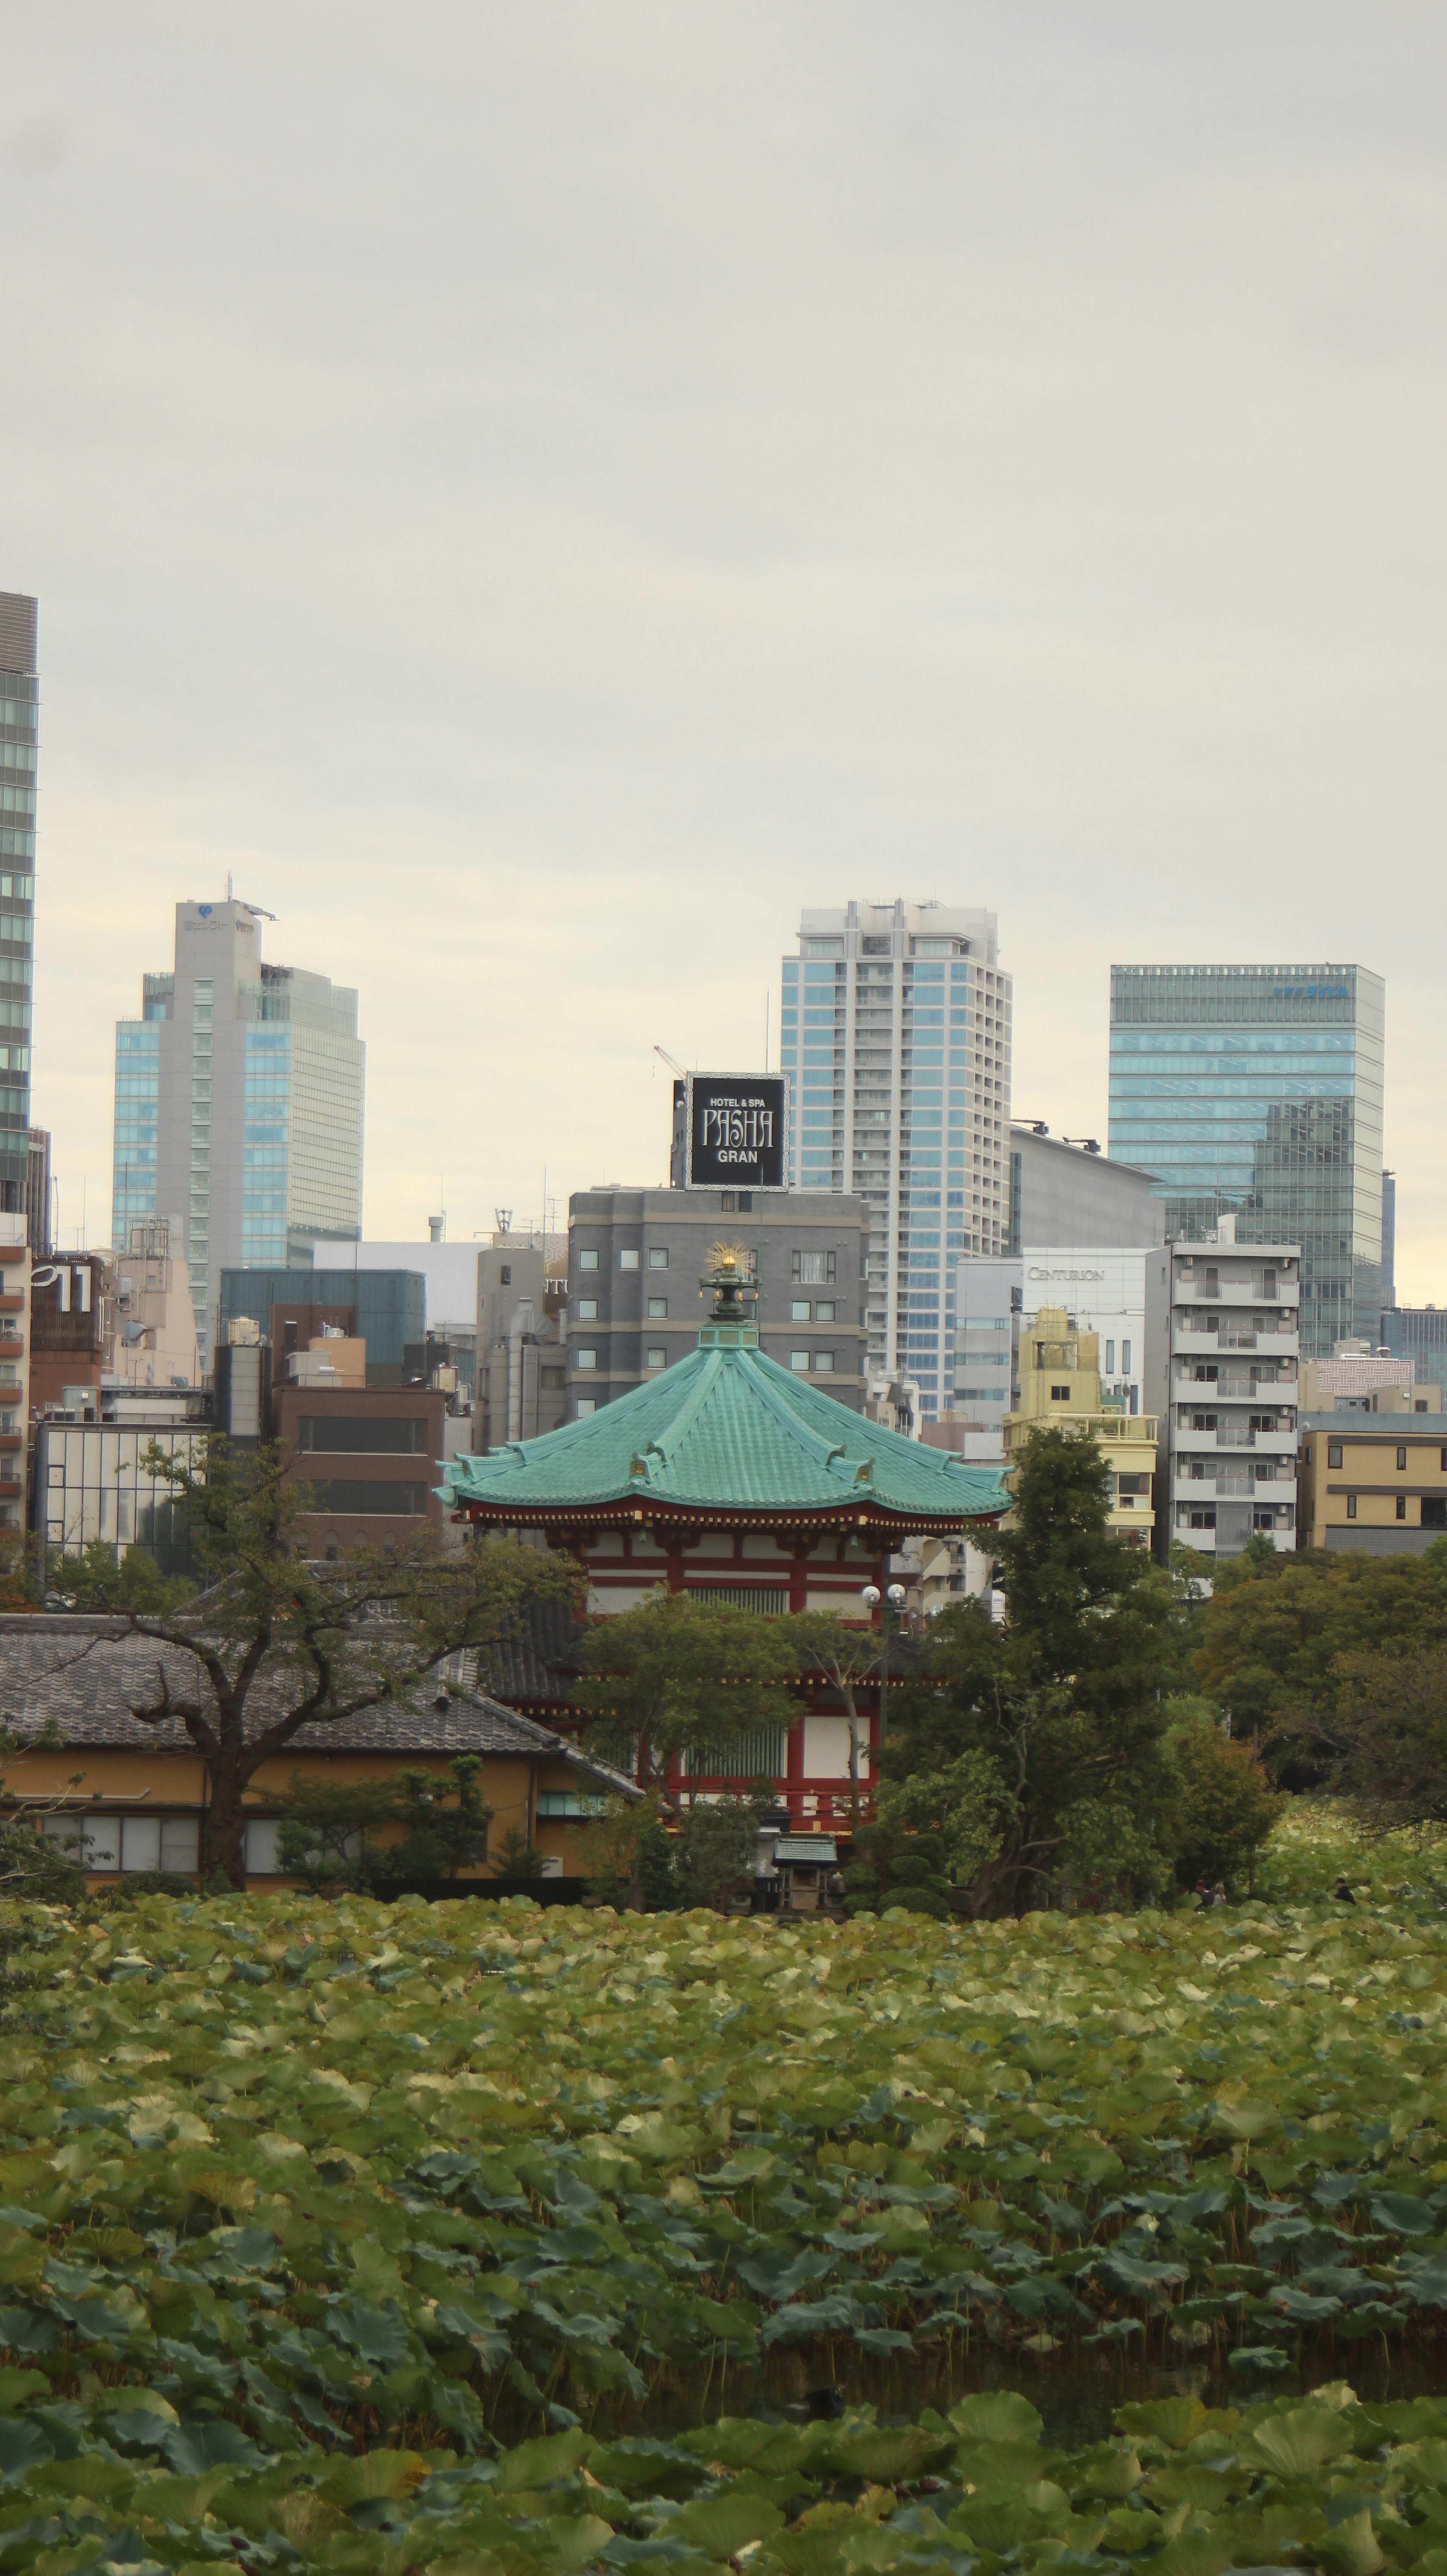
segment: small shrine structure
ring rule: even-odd
[[[861,1599],[866,1586],[885,1593],[890,1555],[910,1536],[940,1537],[990,1529],[1009,1506],[1003,1477],[876,1424],[764,1355],[747,1308],[754,1294],[740,1247],[719,1244],[710,1257],[713,1306],[694,1351],[658,1377],[546,1435],[447,1462],[441,1495],[455,1517],[489,1528],[543,1531],[551,1545],[572,1550],[585,1570],[589,1616],[616,1616],[660,1587],[765,1614],[826,1611],[863,1627],[880,1621]],[[784,1745],[746,1743],[733,1772],[695,1777],[697,1791],[740,1788],[773,1774],[795,1831],[843,1825],[848,1819],[849,1725],[824,1685],[806,1694]],[[876,1682],[858,1694],[877,1704]]]

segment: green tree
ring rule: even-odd
[[[976,1843],[968,1903],[975,1913],[1016,1913],[1060,1883],[1146,1893],[1157,1884],[1163,1867],[1158,1830],[1167,1784],[1162,1761],[1163,1699],[1172,1682],[1176,1655],[1170,1582],[1152,1562],[1109,1530],[1110,1474],[1093,1439],[1047,1428],[1032,1436],[1014,1473],[1010,1521],[995,1543],[1006,1596],[1007,1619],[1000,1625],[975,1601],[950,1606],[932,1623],[929,1673],[900,1689],[902,1723],[879,1763],[888,1782],[911,1782],[926,1808],[932,1801],[926,1778],[957,1776],[977,1783],[973,1828],[991,1841]],[[989,1767],[956,1776],[952,1767],[970,1755]]]
[[[535,1602],[574,1597],[578,1577],[571,1563],[507,1538],[477,1538],[457,1550],[440,1550],[425,1535],[408,1547],[359,1548],[337,1562],[317,1563],[303,1552],[299,1524],[311,1498],[308,1487],[285,1478],[286,1452],[279,1443],[235,1453],[223,1439],[211,1438],[197,1466],[150,1449],[146,1468],[170,1486],[186,1517],[197,1582],[190,1586],[161,1577],[137,1549],[120,1561],[96,1546],[54,1565],[55,1586],[83,1610],[103,1610],[141,1637],[190,1651],[195,1680],[178,1694],[159,1656],[151,1695],[134,1706],[133,1715],[156,1726],[181,1724],[206,1765],[208,1793],[202,1828],[201,1875],[220,1869],[237,1888],[245,1887],[246,1793],[259,1767],[286,1750],[303,1728],[324,1728],[368,1710],[408,1700],[462,1648],[492,1649],[516,1632]]]
[[[852,1858],[844,1871],[846,1909],[851,1916],[883,1912],[896,1905],[944,1921],[951,1913],[949,1864],[941,1834],[907,1825],[896,1813],[866,1826],[854,1837]]]
[[[1447,1824],[1447,1646],[1437,1644],[1418,1651],[1389,1654],[1378,1651],[1341,1654],[1335,1665],[1336,1705],[1329,1718],[1319,1723],[1318,1734],[1330,1759],[1332,1784],[1349,1795],[1361,1820],[1374,1832]]]
[[[1355,1550],[1283,1556],[1272,1550],[1234,1560],[1206,1610],[1202,1645],[1195,1659],[1199,1688],[1232,1715],[1237,1736],[1257,1735],[1267,1744],[1309,1749],[1312,1732],[1334,1714],[1338,1697],[1337,1666],[1343,1656],[1429,1652],[1447,1628],[1447,1539],[1435,1541],[1421,1556],[1375,1557]]]
[[[410,1892],[430,1896],[486,1859],[490,1812],[483,1801],[483,1763],[478,1755],[455,1756],[446,1775],[410,1768],[388,1781],[337,1783],[293,1773],[281,1810],[276,1856],[284,1873],[301,1877],[314,1892],[332,1893],[351,1887],[388,1900]]]
[[[636,1799],[619,1795],[601,1800],[577,1839],[578,1866],[591,1896],[600,1902],[634,1910],[664,1911],[675,1901],[670,1840],[662,1823],[657,1792]]]
[[[87,1893],[83,1861],[84,1813],[65,1808],[66,1795],[80,1788],[85,1774],[73,1773],[65,1787],[44,1798],[25,1797],[13,1787],[6,1771],[0,1767],[0,1898],[32,1903],[71,1905]],[[63,1749],[63,1737],[52,1723],[32,1736],[23,1737],[0,1719],[0,1766],[21,1755]],[[43,1831],[46,1817],[53,1817],[60,1829],[58,1838]]]
[[[1186,1888],[1203,1878],[1213,1885],[1219,1880],[1233,1890],[1252,1869],[1285,1804],[1251,1746],[1229,1738],[1209,1703],[1177,1703],[1166,1745],[1176,1878]]]
[[[452,1758],[446,1780],[422,1769],[404,1769],[398,1776],[395,1791],[399,1832],[395,1838],[366,1847],[366,1882],[369,1892],[387,1901],[408,1892],[432,1897],[464,1873],[476,1869],[487,1860],[487,1836],[491,1815],[483,1796],[484,1763],[478,1755],[463,1754]]]
[[[907,1833],[936,1834],[952,1885],[973,1887],[998,1856],[1013,1821],[1013,1801],[997,1758],[977,1747],[969,1747],[940,1766],[883,1783],[876,1808],[880,1825]]]
[[[593,1626],[586,1638],[572,1704],[589,1720],[589,1740],[610,1759],[636,1758],[638,1779],[662,1785],[674,1756],[724,1772],[735,1767],[746,1737],[762,1730],[787,1730],[801,1712],[788,1686],[799,1670],[793,1620],[775,1619],[658,1590],[643,1604]]]
[[[364,1854],[367,1834],[395,1824],[398,1814],[397,1790],[391,1781],[350,1780],[292,1772],[285,1795],[275,1803],[278,1816],[277,1863],[282,1874],[300,1879],[313,1893],[330,1895],[365,1885]]]
[[[685,1907],[707,1907],[722,1913],[731,1901],[749,1896],[756,1876],[760,1820],[772,1802],[772,1791],[765,1789],[751,1797],[722,1797],[692,1804],[681,1813],[673,1841],[673,1873],[677,1891],[676,1902]]]
[[[511,1825],[501,1835],[490,1860],[494,1875],[502,1878],[527,1880],[539,1878],[544,1874],[545,1855],[525,1830]]]

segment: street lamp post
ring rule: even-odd
[[[891,1614],[897,1627],[906,1599],[904,1586],[895,1583],[887,1586],[883,1596],[878,1586],[871,1584],[863,1588],[861,1598],[871,1613],[878,1608],[881,1613],[881,1654],[879,1708],[879,1741],[882,1746],[887,1734],[888,1649]]]

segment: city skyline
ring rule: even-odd
[[[1447,1192],[1436,1149],[1447,1049],[1434,962],[1446,933],[1439,621],[1447,511],[1437,472],[1447,145],[1426,109],[1447,69],[1447,25],[1411,13],[1375,39],[1291,0],[1268,18],[981,11],[668,20],[634,0],[569,34],[485,9],[409,29],[357,0],[341,72],[327,26],[288,27],[284,87],[266,69],[274,13],[187,30],[142,0],[124,24],[33,11],[12,29],[0,147],[10,306],[27,385],[0,425],[7,521],[0,582],[42,600],[44,674],[35,1014],[46,1045],[31,1115],[52,1131],[65,1241],[107,1225],[113,1026],[154,961],[152,926],[183,893],[221,900],[228,876],[279,918],[282,946],[372,997],[367,1224],[419,1238],[443,1191],[455,1237],[600,1180],[644,1184],[666,1172],[669,1090],[652,1045],[702,1066],[761,1064],[766,1003],[794,920],[844,885],[990,906],[1016,980],[1015,1109],[1066,1133],[1105,1136],[1107,969],[1120,956],[1216,963],[1350,949],[1388,978],[1393,1025],[1385,1148],[1400,1176],[1399,1295],[1425,1302],[1447,1272]]]

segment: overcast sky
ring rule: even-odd
[[[993,906],[1016,986],[1016,1110],[1105,1140],[1108,963],[1113,959],[1363,961],[1388,979],[1387,1157],[1400,1172],[1399,1289],[1447,1303],[1444,650],[1447,646],[1446,20],[1440,6],[855,3],[376,6],[367,1],[4,4],[0,117],[0,586],[39,593],[44,694],[34,1107],[54,1132],[64,1228],[108,1226],[112,1024],[169,954],[174,899],[237,891],[280,916],[266,953],[359,985],[369,1054],[366,1232],[420,1236],[443,1188],[454,1238],[594,1181],[665,1178],[669,1087],[652,1045],[706,1066],[760,1063],[765,1004],[802,905],[902,894]]]

